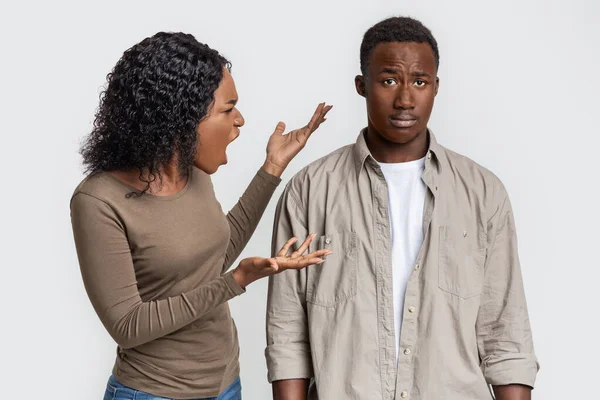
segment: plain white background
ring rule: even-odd
[[[359,47],[364,30],[389,15],[410,15],[422,20],[436,35],[441,53],[440,88],[430,125],[442,144],[468,156],[495,172],[503,180],[512,198],[518,229],[521,259],[536,350],[542,366],[534,395],[536,399],[589,399],[597,393],[600,289],[598,186],[598,103],[600,58],[600,4],[597,0],[483,1],[215,1],[170,1],[22,2],[1,6],[0,121],[2,178],[1,201],[1,351],[0,398],[101,399],[115,356],[115,346],[92,310],[80,278],[69,219],[69,198],[83,174],[78,149],[81,139],[89,132],[104,79],[125,49],[160,30],[188,32],[222,52],[232,63],[246,125],[239,139],[228,149],[230,163],[214,176],[217,195],[226,210],[233,205],[262,162],[267,138],[280,119],[294,129],[306,123],[318,101],[335,104],[326,122],[284,174],[284,183],[302,166],[353,140],[366,122],[364,102],[354,91],[353,78],[359,71]],[[266,280],[252,284],[247,293],[230,303],[239,330],[244,399],[270,399],[263,351]],[[268,255],[275,197],[243,256]]]

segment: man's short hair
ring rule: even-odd
[[[368,29],[364,35],[361,45],[360,52],[360,61],[362,74],[366,76],[369,62],[369,58],[377,45],[381,43],[396,42],[407,42],[428,43],[432,49],[437,70],[439,66],[439,52],[437,43],[430,30],[419,21],[409,17],[391,17],[380,22]]]

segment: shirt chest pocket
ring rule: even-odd
[[[347,231],[323,235],[318,239],[318,249],[330,249],[333,253],[326,257],[324,263],[308,267],[307,275],[306,302],[317,306],[328,307],[333,307],[343,301],[356,295],[357,291],[357,240],[356,233]]]
[[[462,298],[470,298],[481,294],[483,284],[484,272],[484,267],[486,256],[485,239],[478,237],[473,238],[469,236],[468,232],[464,231],[460,232],[447,226],[440,226],[439,231],[439,258],[438,269],[439,288],[447,292]]]

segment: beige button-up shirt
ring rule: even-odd
[[[407,285],[400,338],[395,337],[394,327],[390,223],[386,181],[377,163],[371,155],[361,132],[356,143],[342,148],[304,168],[288,184],[279,202],[275,219],[273,249],[279,249],[290,236],[303,237],[314,231],[318,234],[310,249],[327,248],[334,250],[324,263],[298,271],[289,270],[270,278],[267,312],[267,344],[266,353],[269,381],[312,377],[308,398],[326,400],[354,399],[477,400],[492,398],[489,385],[522,384],[533,387],[539,366],[534,351],[518,256],[513,212],[505,188],[496,176],[471,160],[439,145],[432,133],[422,178],[428,188],[423,221],[424,240]],[[399,358],[396,364],[396,341],[400,342]]]

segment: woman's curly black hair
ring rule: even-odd
[[[86,173],[114,170],[139,169],[140,179],[148,184],[161,176],[160,168],[176,156],[180,172],[186,175],[194,161],[197,141],[196,128],[202,119],[207,116],[214,100],[214,94],[223,77],[223,67],[230,69],[230,63],[215,50],[199,42],[191,34],[159,32],[128,49],[107,76],[107,85],[100,97],[100,104],[96,114],[92,132],[85,140],[81,149]]]

